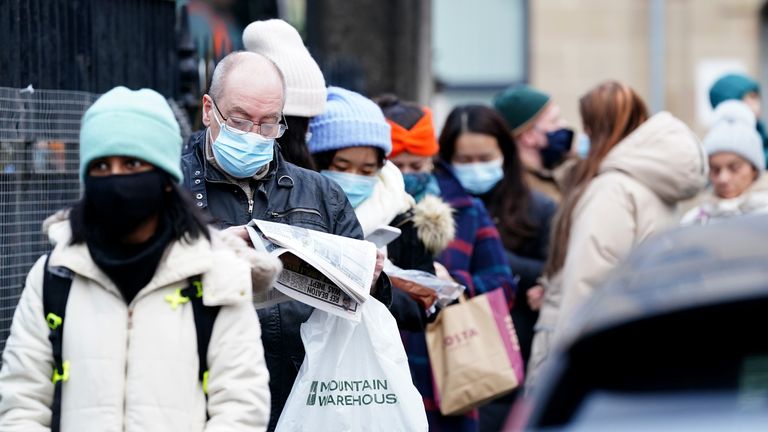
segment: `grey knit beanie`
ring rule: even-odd
[[[708,155],[712,155],[723,152],[729,152],[737,154],[751,163],[761,176],[766,166],[765,155],[763,151],[762,139],[756,130],[756,116],[744,102],[736,100],[728,100],[719,104],[714,111],[714,124],[704,139],[703,145]]]

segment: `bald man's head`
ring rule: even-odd
[[[217,65],[214,71],[209,92],[203,96],[203,123],[210,128],[212,138],[217,138],[220,129],[218,125],[231,117],[249,120],[256,124],[280,122],[285,99],[285,81],[279,68],[270,60],[260,54],[249,52],[235,52],[224,57]]]
[[[236,92],[238,86],[235,85],[229,86],[230,76],[234,74],[236,78],[244,78],[246,83],[251,80],[256,79],[262,80],[266,82],[277,80],[281,87],[284,96],[285,92],[285,80],[282,73],[276,64],[261,54],[247,51],[236,51],[225,56],[215,67],[208,94],[217,100],[224,98],[228,87],[235,87]],[[239,80],[235,79],[235,84],[240,84]]]

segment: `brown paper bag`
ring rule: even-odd
[[[428,326],[426,334],[427,345],[436,388],[435,396],[442,415],[454,415],[461,414],[512,391],[523,383],[523,363],[519,345],[502,289],[498,289],[466,301],[462,296],[459,303],[444,308],[433,323]]]

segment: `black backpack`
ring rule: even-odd
[[[60,432],[61,400],[61,388],[63,383],[69,379],[69,361],[62,359],[63,333],[66,307],[74,274],[71,270],[63,267],[48,268],[49,255],[45,264],[42,299],[44,316],[50,330],[49,338],[51,342],[54,362],[54,369],[52,379],[54,386],[54,396],[52,408],[51,432]],[[189,278],[189,287],[183,289],[179,289],[175,294],[192,305],[196,329],[199,366],[199,378],[207,399],[207,383],[208,379],[207,352],[215,320],[219,311],[220,307],[205,306],[202,301],[203,289],[200,275]]]

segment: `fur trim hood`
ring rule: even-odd
[[[456,230],[453,214],[454,210],[447,203],[437,196],[427,195],[413,208],[413,221],[416,228],[418,237],[433,256],[437,256],[445,250],[450,242],[455,238]]]

